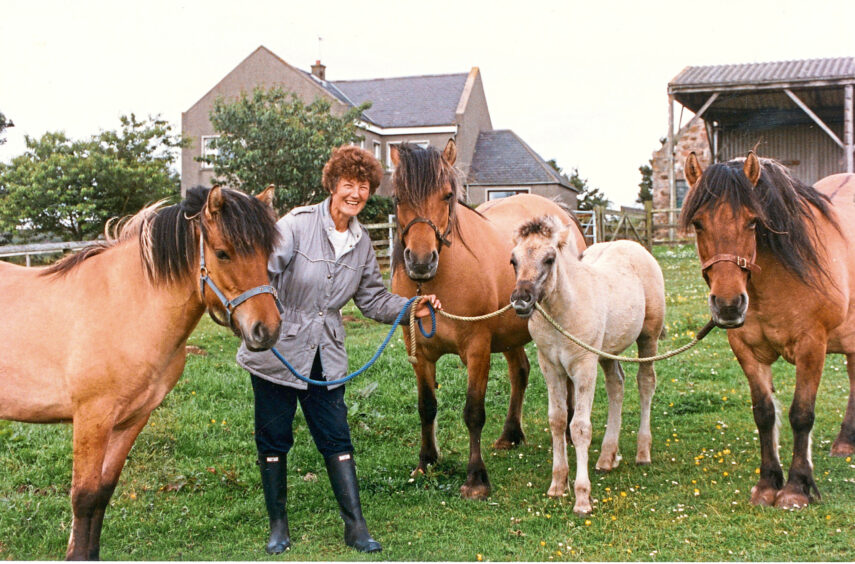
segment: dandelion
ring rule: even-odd
[[[612,521],[616,521],[617,517],[614,515],[612,515],[611,518]]]
[[[723,471],[723,476],[726,477],[730,474],[726,471],[724,473]]]
[[[825,516],[826,520],[830,520],[831,519],[831,515],[827,515]]]
[[[543,546],[547,545],[546,544],[545,541],[540,541],[540,545]]]
[[[845,460],[845,462],[849,463],[852,460],[851,457],[847,457]]]
[[[755,474],[760,474],[760,468],[758,467],[756,468],[755,469]]]
[[[591,521],[586,519],[584,523],[585,525],[586,526],[590,526],[592,522]]]
[[[216,423],[216,419],[211,419],[211,423],[214,424]]]
[[[620,494],[621,497],[626,497],[627,495],[628,494],[624,491],[621,491]]]
[[[479,561],[479,562],[483,560],[483,555],[479,553],[479,554],[476,555],[477,561]]]
[[[699,496],[700,494],[700,493],[699,489],[695,488],[693,491],[693,492],[695,496]]]

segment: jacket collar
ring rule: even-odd
[[[319,204],[321,213],[321,220],[324,231],[329,238],[331,231],[335,230],[335,225],[331,216],[330,207],[331,197],[327,197],[324,201]],[[362,230],[361,225],[356,217],[352,217],[347,227],[354,239],[354,244],[358,242],[362,236]]]

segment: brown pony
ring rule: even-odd
[[[175,385],[185,366],[185,343],[206,309],[240,335],[251,349],[263,350],[272,346],[278,337],[280,320],[274,293],[268,285],[267,258],[278,238],[270,188],[256,199],[232,190],[194,188],[180,204],[167,207],[160,204],[142,210],[118,230],[118,234],[46,268],[27,268],[0,262],[0,339],[4,351],[0,358],[0,418],[33,423],[73,423],[72,528],[66,555],[67,559],[98,559],[103,515],[131,447],[152,412]],[[219,292],[228,299],[225,307],[218,296]]]
[[[393,177],[399,235],[394,258],[392,290],[400,295],[437,294],[447,312],[460,316],[478,316],[488,314],[508,305],[515,281],[514,272],[509,262],[514,230],[521,222],[546,214],[557,215],[574,230],[579,248],[585,248],[584,238],[572,216],[551,200],[533,195],[520,195],[486,203],[473,211],[459,200],[459,185],[453,166],[456,159],[456,145],[450,140],[442,154],[432,147],[425,149],[405,144],[391,152],[396,169]],[[507,449],[525,440],[521,424],[522,404],[528,380],[529,364],[523,346],[531,340],[526,321],[510,311],[499,316],[476,322],[453,320],[440,316],[437,321],[437,333],[431,340],[417,336],[415,369],[418,389],[418,407],[422,425],[418,472],[437,461],[440,453],[436,443],[436,361],[445,354],[458,354],[468,371],[468,388],[464,411],[464,420],[470,435],[467,478],[461,489],[462,497],[482,500],[489,495],[491,487],[481,453],[481,434],[485,419],[484,401],[492,353],[502,352],[507,360],[511,385],[510,405],[501,435],[494,444],[494,448]]]
[[[855,202],[855,174],[838,174],[821,179],[813,188],[802,184],[782,164],[750,154],[747,158],[712,165],[704,172],[693,153],[685,164],[686,178],[692,187],[682,208],[681,227],[693,227],[697,236],[697,247],[705,279],[710,287],[709,304],[713,320],[728,331],[729,342],[749,382],[755,421],[759,431],[761,455],[760,479],[751,491],[751,503],[785,508],[802,507],[820,496],[812,474],[811,439],[816,395],[827,353],[845,353],[851,392],[842,425],[831,451],[833,457],[855,453]],[[789,417],[794,437],[794,451],[786,485],[779,458],[771,364],[780,356],[796,366],[796,386]]]

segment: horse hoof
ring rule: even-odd
[[[519,444],[502,438],[498,438],[493,444],[493,448],[497,450],[509,450],[517,447]]]
[[[425,474],[425,470],[421,467],[418,467],[412,471],[410,475],[411,477],[415,477],[420,476]]]
[[[489,486],[483,485],[470,486],[465,484],[461,486],[460,490],[461,498],[473,500],[486,500],[490,494],[490,490]]]
[[[755,506],[761,506],[770,507],[774,505],[778,491],[773,488],[754,486],[751,491],[750,503]]]
[[[840,441],[839,443],[837,440],[833,444],[830,452],[830,456],[835,457],[846,457],[855,454],[855,444]]]
[[[802,492],[789,490],[786,487],[777,493],[774,503],[774,507],[781,509],[798,509],[806,507],[810,504],[810,497]]]
[[[584,517],[592,515],[593,510],[590,505],[583,506],[575,505],[573,511],[574,514],[579,517]]]
[[[649,458],[647,459],[636,459],[636,465],[639,466],[648,466],[652,463],[650,459]]]

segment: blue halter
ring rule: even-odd
[[[206,265],[204,249],[204,238],[200,225],[200,292],[204,301],[206,285],[210,287],[222,304],[227,313],[227,326],[232,327],[232,313],[238,306],[252,297],[260,294],[267,293],[271,294],[276,304],[278,310],[280,314],[285,311],[279,299],[275,288],[267,284],[258,286],[244,292],[232,300],[228,300],[210,277]]]

